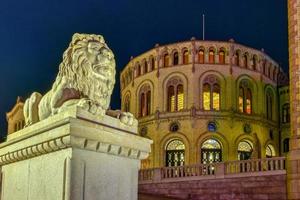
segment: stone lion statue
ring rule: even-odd
[[[119,118],[121,122],[130,125],[137,123],[137,121],[131,113],[123,112],[118,110],[114,111],[107,109],[109,108],[111,96],[115,82],[116,65],[113,52],[109,48],[105,42],[104,38],[100,35],[80,34],[77,33],[73,35],[71,43],[63,55],[63,60],[59,67],[59,71],[51,90],[43,96],[39,93],[35,92],[25,101],[24,112],[26,126],[30,126],[30,125],[62,111],[68,107],[73,106],[78,106],[96,115],[102,116],[106,114],[115,117]]]

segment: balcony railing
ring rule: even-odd
[[[151,169],[146,169],[140,170],[139,175],[139,184],[148,183],[169,182],[191,180],[207,179],[222,178],[228,178],[238,176],[251,176],[268,175],[285,174],[286,172],[285,157],[276,157],[274,158],[258,159],[254,159],[242,161],[231,161],[219,163],[203,164],[191,165],[172,167],[155,168]]]

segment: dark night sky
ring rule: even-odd
[[[115,54],[117,62],[117,71],[120,71],[129,60],[130,56],[135,56],[153,47],[156,43],[163,44],[190,39],[193,36],[201,39],[202,31],[202,13],[206,14],[206,40],[228,40],[233,37],[238,42],[259,49],[263,48],[272,57],[287,71],[288,65],[287,30],[287,15],[286,0],[217,0],[213,1],[205,0],[116,0],[37,0],[15,1],[1,0],[0,11],[0,36],[1,40],[0,57],[0,135],[6,134],[6,112],[10,110],[15,103],[17,95],[27,97],[34,91],[44,93],[50,89],[58,71],[58,66],[62,59],[62,54],[70,41],[73,33],[80,32],[102,34]],[[119,73],[118,74],[112,102],[112,108],[120,108],[119,81]]]

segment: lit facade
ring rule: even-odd
[[[18,97],[16,103],[12,109],[12,110],[7,113],[6,112],[6,117],[8,125],[8,127],[7,134],[11,134],[19,130],[23,129],[25,124],[23,111],[24,103],[21,97]]]
[[[228,42],[212,41],[199,41],[192,38],[191,40],[162,46],[157,45],[152,49],[132,59],[125,67],[120,76],[121,86],[122,110],[131,112],[138,118],[140,135],[153,139],[152,152],[149,158],[142,163],[142,168],[147,168],[217,162],[232,160],[241,160],[279,156],[287,154],[289,146],[289,99],[288,78],[280,67],[272,58],[262,51],[247,47],[236,43],[232,39]]]

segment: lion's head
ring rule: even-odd
[[[98,103],[105,110],[109,107],[110,99],[115,82],[115,62],[114,55],[105,42],[104,38],[100,35],[79,34],[77,33],[73,35],[71,43],[63,55],[63,60],[59,68],[59,73],[57,78],[60,79],[65,78],[69,84],[69,87],[75,89],[80,92],[82,97],[88,98]]]

